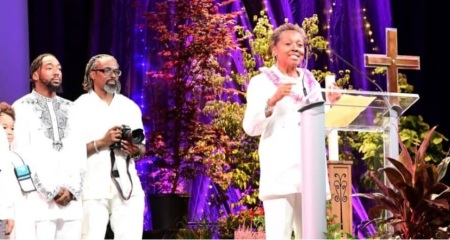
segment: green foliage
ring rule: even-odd
[[[210,224],[203,220],[195,225],[196,226],[190,226],[190,227],[178,230],[175,237],[177,239],[212,239],[214,234],[211,228]]]
[[[323,36],[318,35],[319,33],[319,21],[318,16],[317,14],[313,14],[313,16],[309,18],[305,18],[302,23],[302,27],[305,31],[308,38],[308,43],[310,47],[320,48],[318,49],[327,48],[328,46],[328,41],[325,40]]]
[[[199,174],[204,174],[210,177],[216,185],[225,190],[231,181],[230,164],[227,159],[233,148],[225,131],[205,121],[206,117],[202,110],[208,101],[216,99],[222,90],[222,83],[227,80],[223,75],[225,70],[218,62],[218,57],[226,57],[229,52],[238,48],[234,40],[235,25],[238,12],[228,13],[219,13],[219,8],[232,2],[228,0],[218,4],[213,0],[195,0],[189,1],[176,0],[158,3],[156,11],[145,14],[148,21],[147,27],[155,32],[155,40],[159,44],[158,55],[161,60],[161,67],[149,73],[149,85],[152,95],[151,116],[148,117],[148,124],[153,126],[147,142],[147,154],[155,160],[151,163],[157,168],[151,175],[151,183],[157,192],[184,193],[191,180]]]
[[[260,17],[255,16],[253,21],[257,22],[253,30],[253,34],[246,32],[254,37],[250,39],[251,49],[255,55],[246,55],[249,62],[255,63],[248,66],[254,65],[252,75],[256,75],[259,71],[254,70],[255,68],[256,64],[255,57],[257,61],[258,60],[262,60],[264,66],[268,67],[272,66],[274,62],[274,58],[273,58],[269,48],[270,42],[270,37],[273,32],[273,27],[270,23],[266,14],[263,10]]]
[[[176,235],[176,239],[212,239],[213,235],[213,234],[209,227],[201,227],[203,228],[185,229],[180,229]]]
[[[401,125],[400,137],[405,145],[410,151],[411,155],[414,157],[416,153],[412,150],[419,145],[422,140],[423,141],[428,131],[430,131],[430,125],[424,122],[422,116],[407,116],[400,118],[400,127]],[[443,142],[448,140],[445,136],[438,132],[434,131],[429,144],[428,149],[424,158],[426,162],[440,163],[440,162],[446,154],[443,148]]]
[[[327,221],[327,230],[325,233],[326,239],[357,239],[351,234],[343,231],[342,228],[342,224],[340,223],[336,223],[336,219],[337,217],[336,215],[332,215],[330,214],[331,208],[331,201],[329,200],[326,205],[328,212],[326,219]]]
[[[162,68],[150,73],[150,85],[153,95],[151,110],[154,114],[149,117],[149,124],[155,126],[147,143],[148,155],[153,158],[154,172],[150,173],[150,184],[160,192],[184,192],[189,180],[200,174],[208,175],[220,192],[217,196],[211,196],[213,204],[222,204],[228,200],[225,190],[231,186],[241,190],[243,197],[236,205],[256,206],[258,204],[259,164],[257,150],[259,139],[250,137],[242,131],[242,127],[245,105],[241,103],[245,96],[246,86],[250,78],[257,74],[255,57],[266,55],[269,24],[267,17],[260,18],[255,29],[256,39],[247,31],[235,26],[236,13],[228,14],[219,14],[213,1],[194,0],[189,2],[178,0],[159,4],[156,12],[146,15],[149,22],[148,27],[156,32],[156,39],[163,48],[158,54],[162,60]],[[226,59],[230,50],[239,49],[238,43],[248,41],[254,52],[242,51],[245,68],[245,73],[226,73],[219,63],[219,58]],[[234,33],[241,36],[237,44],[234,39]],[[176,14],[168,11],[175,6]]]
[[[414,148],[414,155],[409,154],[408,146],[400,142],[401,152],[398,160],[387,158],[392,165],[385,167],[380,170],[385,173],[390,185],[385,185],[373,172],[371,175],[381,192],[380,193],[356,194],[356,196],[372,199],[377,205],[369,210],[369,216],[372,220],[366,225],[374,223],[379,227],[388,225],[394,229],[377,235],[382,238],[398,237],[403,239],[434,238],[449,238],[450,234],[447,230],[447,225],[450,220],[450,187],[440,182],[442,178],[446,173],[450,158],[444,158],[437,167],[432,163],[426,161],[428,147],[434,131],[436,127],[433,127],[426,135],[419,148]],[[383,217],[379,218],[383,211],[388,211],[389,214],[387,218]]]
[[[326,239],[358,239],[352,235],[352,234],[344,232],[343,231],[341,228],[342,223],[334,223],[336,224],[332,224],[328,225],[327,232],[325,232]],[[327,215],[327,219],[328,221],[328,217]]]

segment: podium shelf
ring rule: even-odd
[[[334,89],[321,89],[324,96],[328,93],[340,93],[341,97],[337,102],[332,105],[326,102],[325,105],[326,112],[325,117],[325,123],[327,130],[352,131],[377,132],[383,132],[390,122],[389,119],[392,116],[402,116],[419,98],[419,94],[394,93],[365,91]]]

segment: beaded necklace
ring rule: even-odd
[[[266,75],[273,84],[277,87],[281,84],[281,80],[279,75],[275,73],[273,69],[270,69],[266,67],[262,67],[261,69],[260,67],[260,71]],[[296,103],[302,102],[302,100],[304,97],[304,96],[294,92],[291,92],[288,96],[292,98]],[[307,75],[308,76],[307,78],[308,88],[311,89],[312,87],[311,80],[309,76]],[[304,70],[302,71],[299,79],[302,79],[304,76],[305,72]]]

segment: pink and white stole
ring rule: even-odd
[[[261,69],[260,67],[260,71],[266,75],[273,84],[277,87],[281,84],[281,80],[279,76],[271,69],[266,67],[262,67]],[[306,69],[305,71],[304,69],[300,71],[301,73],[300,79],[304,78],[304,74],[306,74],[306,79],[307,85],[309,89],[307,90],[311,90],[313,86],[313,82],[311,82],[315,80],[311,78],[311,75],[306,73]],[[289,95],[289,97],[293,98],[295,102],[301,102],[304,97],[304,96],[297,93],[291,92]]]

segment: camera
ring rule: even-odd
[[[141,144],[145,138],[144,131],[143,129],[139,129],[131,130],[131,128],[127,125],[122,125],[121,132],[121,140],[125,140],[130,142],[134,144]],[[120,141],[111,145],[111,148],[114,149],[119,149],[122,147]]]

